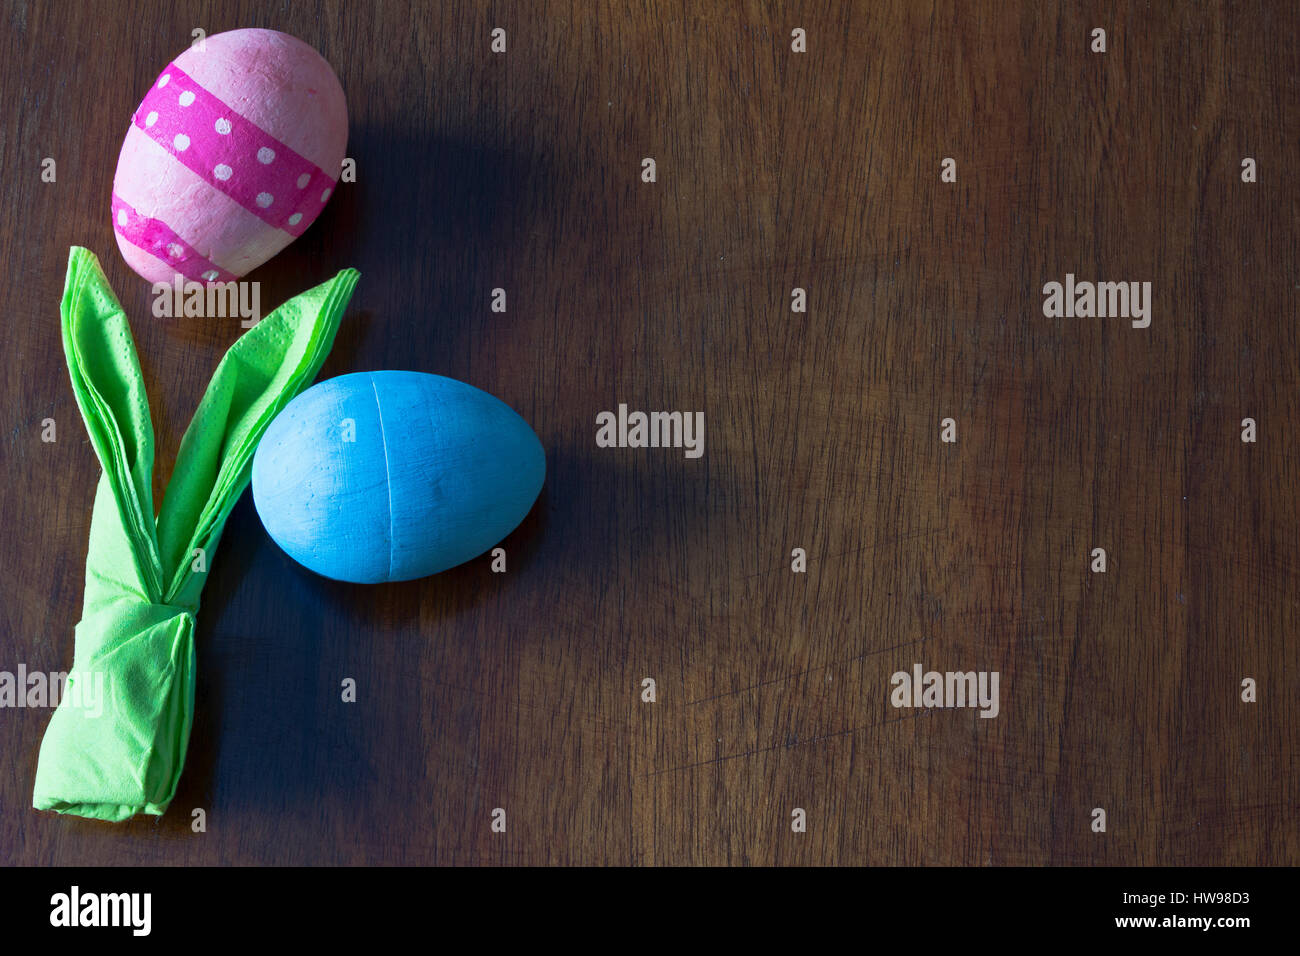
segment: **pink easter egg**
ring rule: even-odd
[[[121,149],[114,181],[111,211],[119,248],[130,268],[149,281],[172,283],[177,274],[194,281],[233,281],[268,260],[309,227],[334,192],[347,146],[347,114],[343,90],[331,67],[312,47],[287,34],[265,29],[243,29],[213,35],[182,53],[163,69],[135,112]]]

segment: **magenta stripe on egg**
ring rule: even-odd
[[[304,232],[320,212],[337,182],[314,164],[226,105],[173,64],[165,68],[133,116],[134,124],[181,163],[262,220],[297,237]]]
[[[116,232],[126,241],[165,262],[186,278],[202,282],[227,282],[236,280],[238,276],[219,267],[201,255],[178,235],[163,221],[143,216],[114,193],[112,197],[112,216]]]

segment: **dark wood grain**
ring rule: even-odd
[[[158,434],[160,480],[170,473],[182,430],[238,322],[152,319],[148,287],[120,261],[107,212],[116,155],[132,111],[159,69],[201,28],[276,27],[314,44],[341,76],[358,174],[303,237],[253,275],[269,308],[351,264],[363,276],[324,375],[405,367],[461,378],[504,399],[533,425],[548,451],[547,487],[528,521],[507,540],[510,572],[493,576],[486,558],[424,581],[371,588],[328,582],[297,566],[268,539],[246,495],[228,524],[199,616],[197,713],[182,787],[166,817],[112,826],[31,811],[31,784],[48,710],[0,710],[0,863],[1300,864],[1297,698],[1300,548],[1297,342],[1300,17],[1294,4],[991,3],[734,4],[5,2],[0,42],[3,305],[0,669],[66,670],[79,611],[96,462],[68,385],[57,323],[68,246],[97,251],[133,322]],[[1001,716],[891,708],[889,676],[912,666],[1001,672]],[[705,411],[707,452],[597,449],[594,416],[617,406]],[[1153,323],[1043,317],[1041,286],[1065,277],[1153,282]],[[493,26],[508,29],[508,54],[488,51]],[[1088,572],[1091,548],[1107,548],[1109,572]],[[957,419],[958,443],[940,444],[939,419]],[[1107,54],[1087,50],[1092,27],[1108,29]],[[508,314],[488,310],[493,287],[508,289]],[[809,53],[790,52],[791,28],[807,29]],[[808,573],[790,573],[793,547],[808,549]],[[1258,444],[1239,441],[1243,417],[1259,422]],[[940,183],[940,160],[957,159],[958,183]],[[793,287],[808,289],[808,313],[790,312]],[[1239,700],[1243,677],[1259,681],[1258,703]],[[356,678],[360,701],[341,703],[342,678]],[[1258,160],[1259,182],[1240,181],[1244,156]],[[57,159],[58,183],[40,182],[44,156]],[[1092,808],[1108,810],[1107,833],[1090,832]],[[658,702],[640,702],[642,678],[657,680]],[[639,180],[645,156],[657,159],[658,183]],[[192,808],[207,810],[207,833],[190,832]],[[792,808],[807,810],[808,832],[791,833]],[[490,832],[494,807],[507,809],[507,833]],[[57,420],[58,442],[40,442],[45,417]]]

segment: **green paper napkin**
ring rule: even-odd
[[[62,336],[74,393],[102,468],[91,519],[82,620],[75,627],[73,664],[63,695],[42,741],[34,788],[34,807],[101,820],[123,821],[138,813],[162,815],[174,795],[188,744],[195,688],[194,626],[202,587],[216,547],[231,509],[250,481],[252,452],[272,419],[313,380],[328,353],[359,274],[351,269],[285,303],[239,338],[222,359],[181,442],[174,473],[155,521],[151,485],[155,445],[147,398],[128,322],[93,252],[72,247],[62,305]]]

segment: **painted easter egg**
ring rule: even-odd
[[[468,384],[440,376],[406,371],[378,371],[345,375],[319,383],[300,394],[271,422],[255,453],[252,470],[253,500],[267,532],[286,553],[308,568],[329,578],[360,583],[408,580],[434,574],[484,553],[519,525],[540,493],[545,473],[545,454],[539,439],[525,421],[501,400]]]
[[[265,29],[242,29],[209,36],[164,67],[135,112],[121,149],[114,181],[111,210],[116,237],[125,261],[148,281],[173,283],[177,275],[199,282],[232,281],[267,261],[310,227],[334,191],[346,150],[347,116],[342,87],[328,63],[309,45],[287,34]]]

